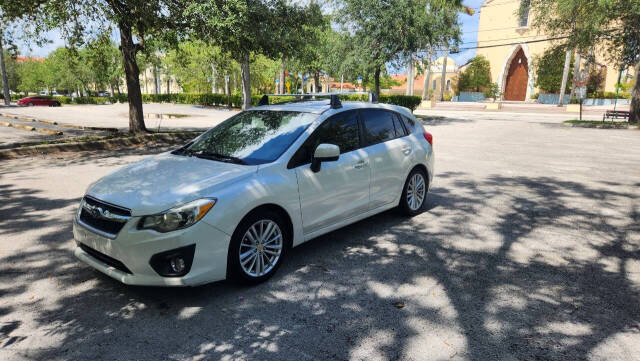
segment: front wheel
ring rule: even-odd
[[[271,277],[280,266],[286,253],[289,237],[284,227],[285,223],[278,213],[270,211],[258,211],[245,218],[238,226],[232,237],[228,255],[229,272],[232,277],[248,283],[260,283]]]
[[[409,175],[405,183],[399,205],[400,210],[405,214],[411,216],[417,215],[424,210],[426,202],[425,203],[428,187],[427,175],[422,169],[416,168]]]

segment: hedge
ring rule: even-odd
[[[228,106],[229,104],[233,107],[242,107],[242,98],[240,94],[234,94],[230,96],[223,94],[217,94],[207,93],[203,94],[191,93],[180,93],[176,94],[142,94],[143,102],[164,103],[193,104],[212,106]],[[378,98],[380,103],[394,104],[408,108],[413,112],[420,104],[422,99],[418,96],[392,95],[382,95]],[[368,99],[368,95],[340,95],[341,99],[347,101],[362,101]],[[281,97],[275,96],[270,98],[270,103],[276,103],[290,100],[293,98],[286,96]],[[251,98],[251,105],[257,105],[262,96],[254,94]],[[122,98],[117,100],[112,97],[112,102],[118,101],[122,102],[126,102],[126,94]]]
[[[230,96],[224,94],[200,93],[179,93],[175,94],[142,94],[143,103],[163,103],[194,104],[208,106],[230,106],[240,108],[242,105],[242,98],[240,94],[234,94]],[[116,103],[127,103],[127,94],[121,94],[108,97],[77,97],[73,98],[66,96],[57,96],[54,98],[58,100],[63,104],[93,104]],[[413,111],[421,104],[421,97],[417,96],[393,95],[380,95],[379,100],[380,103],[392,104],[405,107]],[[344,94],[339,97],[345,101],[366,101],[369,95],[352,95]],[[275,103],[289,101],[293,98],[287,96],[274,96],[270,98],[270,103]],[[254,94],[251,98],[251,105],[257,105],[262,96]]]
[[[598,91],[600,92],[596,92],[590,93],[588,94],[587,98],[602,99],[615,99],[616,97],[616,92],[608,92]],[[622,99],[631,99],[631,93],[621,92],[617,95],[617,98]]]

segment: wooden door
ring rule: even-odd
[[[520,101],[524,101],[526,98],[526,94],[528,79],[528,64],[527,59],[522,49],[520,49],[510,63],[506,82],[504,97],[505,100]]]

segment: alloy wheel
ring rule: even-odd
[[[411,178],[407,187],[406,198],[409,207],[412,211],[416,211],[421,208],[425,198],[426,190],[424,177],[419,173],[415,173]]]
[[[258,277],[266,275],[275,267],[279,260],[282,253],[283,244],[283,237],[281,229],[276,222],[268,219],[264,219],[256,222],[246,231],[240,243],[239,252],[239,259],[242,270],[248,275],[252,277]]]

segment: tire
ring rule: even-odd
[[[27,106],[30,107],[34,106],[34,104],[32,103],[27,103]]]
[[[53,107],[60,107],[61,105],[61,103],[56,101],[57,102],[53,103]]]
[[[423,212],[425,208],[428,189],[428,178],[426,172],[419,168],[414,168],[410,173],[405,182],[399,204],[399,209],[404,215],[413,216]],[[416,183],[418,186],[416,189]]]
[[[292,238],[288,233],[282,216],[276,212],[269,210],[259,210],[250,214],[244,218],[233,233],[228,253],[227,268],[229,278],[249,284],[255,284],[263,282],[273,276],[282,263],[287,253]]]

